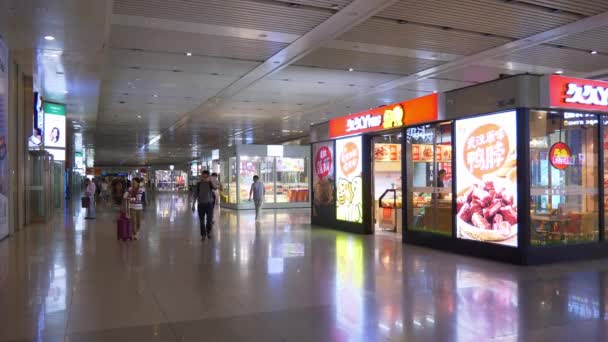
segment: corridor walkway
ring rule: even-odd
[[[608,341],[608,261],[601,261],[526,268],[491,262],[405,245],[389,237],[359,236],[310,227],[308,210],[266,210],[261,222],[255,224],[252,212],[223,211],[212,241],[200,241],[197,216],[190,209],[185,195],[161,194],[146,212],[142,240],[118,243],[115,236],[116,209],[99,209],[96,221],[86,221],[80,208],[57,216],[53,224],[33,226],[0,244],[0,341],[184,341],[489,341]]]

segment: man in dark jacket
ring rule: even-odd
[[[198,211],[200,226],[201,237],[203,241],[207,237],[211,240],[211,232],[213,224],[213,210],[215,202],[215,196],[213,191],[217,189],[217,186],[210,177],[209,171],[204,170],[202,173],[200,180],[194,188],[192,206],[193,213],[196,208],[196,204],[198,201]]]

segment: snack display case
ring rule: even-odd
[[[264,185],[265,192],[263,208],[301,208],[310,207],[309,190],[309,171],[310,165],[309,160],[310,146],[287,145],[271,148],[267,145],[238,145],[233,147],[219,150],[219,158],[218,162],[223,188],[221,205],[228,208],[237,209],[254,209],[253,204],[249,199],[250,190],[254,175],[259,176]]]

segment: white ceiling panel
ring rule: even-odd
[[[541,6],[554,9],[587,15],[593,15],[608,11],[608,0],[518,0],[519,2],[524,3]]]
[[[604,27],[569,36],[551,42],[552,44],[556,44],[575,48],[589,51],[596,50],[608,55],[608,26]]]
[[[399,76],[377,73],[369,73],[360,71],[352,72],[342,69],[339,70],[335,69],[313,68],[300,66],[290,66],[268,77],[271,80],[289,80],[289,81],[306,83],[310,86],[314,87],[319,82],[326,84],[340,84],[344,85],[355,84],[359,86],[374,86],[391,80]]]
[[[224,37],[192,33],[119,26],[113,25],[110,37],[110,47],[116,49],[144,50],[150,52],[163,52],[179,54],[190,52],[196,55],[212,57],[220,57],[247,60],[260,61],[267,59],[285,47],[286,43],[228,37]]]
[[[276,0],[278,1],[291,4],[297,4],[302,5],[319,7],[324,8],[338,10],[343,8],[352,2],[352,0]]]
[[[509,40],[497,37],[487,37],[482,35],[454,30],[446,30],[436,27],[407,23],[401,25],[395,21],[372,18],[341,36],[339,39],[354,42],[392,46],[460,55],[468,55],[507,43]]]
[[[214,75],[218,74],[224,77],[232,77],[236,78],[241,77],[254,68],[259,65],[259,62],[201,56],[194,55],[189,57],[182,53],[162,53],[143,51],[134,51],[130,49],[111,49],[108,54],[108,60],[107,65],[111,67],[121,67],[128,68],[134,66],[138,66],[143,69],[160,70],[173,70],[178,69],[186,73],[197,74],[207,74]],[[123,71],[129,74],[142,74],[137,71]]]
[[[589,72],[608,67],[608,56],[604,55],[592,55],[588,53],[569,49],[565,49],[542,45],[526,49],[498,58],[498,59],[507,61],[527,63],[551,67],[562,70],[565,69],[582,72]]]
[[[324,48],[320,48],[295,63],[299,65],[342,70],[347,70],[351,67],[358,71],[377,73],[384,73],[400,75],[406,75],[443,63],[440,61],[435,61],[390,55],[365,53],[343,50]]]
[[[154,18],[229,26],[297,34],[304,34],[325,20],[332,14],[328,11],[319,11],[303,6],[299,8],[293,7],[286,3],[267,1],[213,0],[189,1],[185,0],[114,0],[114,13],[119,14],[143,16]]]
[[[476,32],[485,33],[515,38],[521,38],[545,31],[579,19],[580,18],[566,13],[550,11],[546,9],[530,6],[524,6],[516,1],[480,0],[460,0],[456,1],[434,0],[403,0],[380,13],[381,17],[403,20]]]

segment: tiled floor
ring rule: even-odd
[[[265,211],[262,222],[255,224],[252,212],[223,211],[212,241],[200,242],[197,216],[191,212],[183,195],[162,194],[156,198],[156,205],[146,210],[143,239],[128,243],[115,239],[115,210],[99,209],[97,221],[85,221],[80,209],[57,217],[53,224],[33,226],[0,244],[0,341],[328,341],[489,341],[608,341],[608,260],[525,268],[455,255],[401,244],[399,240],[384,236],[359,236],[310,227],[308,210]]]

